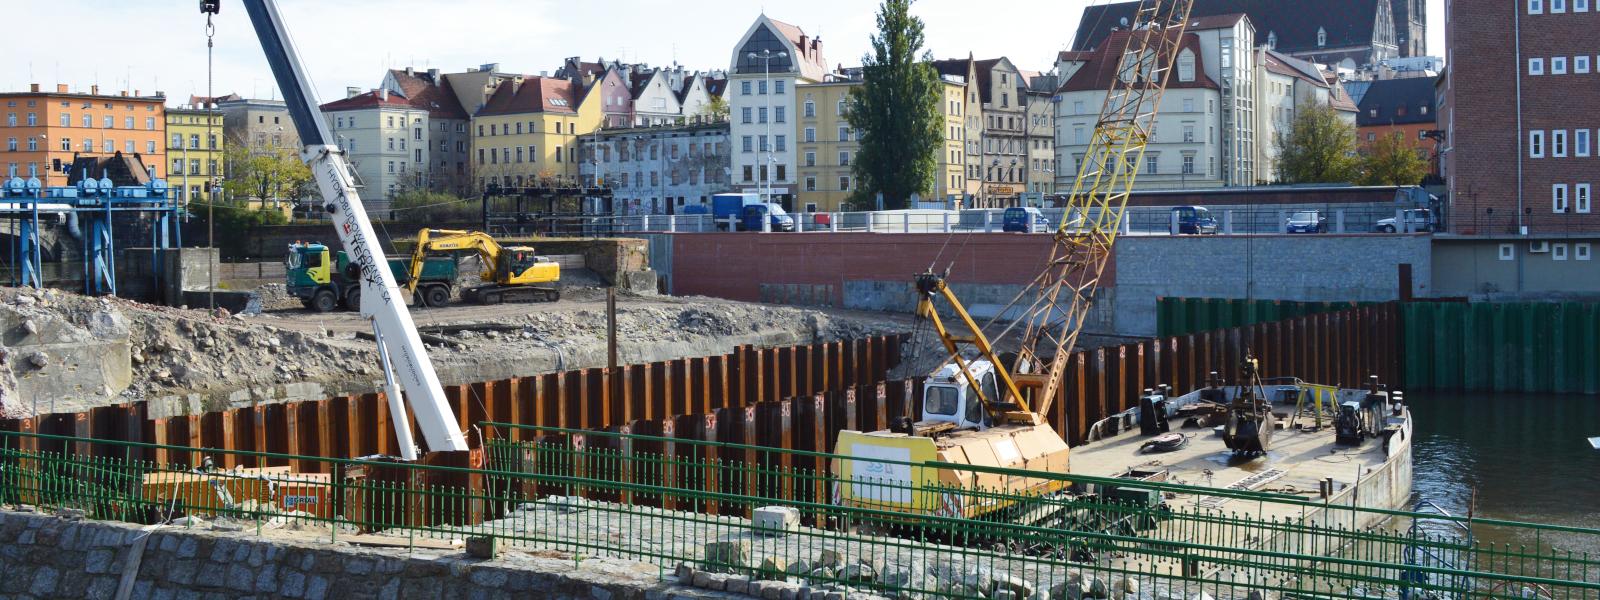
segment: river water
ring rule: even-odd
[[[1421,499],[1430,500],[1457,515],[1465,515],[1474,504],[1476,517],[1594,528],[1600,528],[1600,451],[1592,450],[1585,439],[1600,435],[1600,398],[1578,395],[1407,393],[1416,421],[1414,455],[1414,489]],[[1493,528],[1477,528],[1480,541],[1514,546],[1542,542],[1562,550],[1600,554],[1600,537],[1577,534],[1542,534]]]

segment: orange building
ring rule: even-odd
[[[71,165],[75,156],[108,157],[118,153],[137,156],[147,168],[153,168],[157,177],[165,177],[165,99],[160,93],[146,98],[137,91],[103,95],[97,86],[91,86],[89,93],[71,92],[66,84],[58,85],[55,92],[44,92],[34,83],[29,92],[0,93],[0,143],[0,176],[39,177],[45,186],[66,186],[69,174],[61,172],[61,165]]]
[[[1439,128],[1434,110],[1435,98],[1434,78],[1428,77],[1383,80],[1373,81],[1361,100],[1357,117],[1359,144],[1367,144],[1384,135],[1399,135],[1413,148],[1419,150],[1432,165],[1437,143],[1425,134]]]

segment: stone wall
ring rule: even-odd
[[[1326,234],[1266,236],[1131,236],[1118,239],[1115,254],[1117,273],[1114,320],[1118,334],[1156,335],[1156,299],[1162,297],[1225,298],[1306,301],[1387,301],[1399,299],[1398,264],[1412,264],[1412,293],[1418,297],[1432,296],[1431,235],[1336,235]]]
[[[32,512],[0,511],[0,597],[55,599],[114,599],[120,585],[128,584],[132,599],[207,598],[287,598],[356,600],[371,598],[462,598],[525,597],[582,599],[731,598],[724,594],[674,586],[664,581],[657,566],[604,558],[577,558],[561,552],[527,553],[508,551],[495,560],[468,559],[460,550],[377,549],[330,542],[328,533],[269,533],[269,537],[256,536],[254,526],[240,531],[214,530],[207,526],[150,528],[118,523],[73,520]]]

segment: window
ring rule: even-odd
[[[156,119],[153,117],[147,117],[145,124],[145,129],[151,131],[156,130]]]
[[[743,107],[741,110],[741,115],[742,123],[749,124],[753,122],[752,119],[753,109],[750,107]]]
[[[807,127],[804,131],[804,141],[808,143],[814,143],[816,140],[816,132],[815,128]]]
[[[805,191],[812,192],[816,192],[816,178],[813,176],[806,176],[804,183],[804,187]]]
[[[1191,50],[1185,49],[1180,54],[1178,60],[1178,77],[1180,82],[1192,82],[1195,78],[1195,57]]]
[[[60,125],[63,127],[71,127],[71,121],[70,114],[65,112],[60,115]],[[29,126],[35,125],[33,113],[29,113]]]
[[[1568,245],[1565,243],[1552,244],[1552,260],[1557,261],[1564,261],[1568,260]]]
[[[1558,56],[1550,58],[1551,75],[1562,75],[1567,73],[1567,58],[1563,56]]]
[[[171,168],[169,169],[170,175],[177,176],[184,175],[184,161],[180,158],[178,159],[173,159]]]
[[[786,81],[781,79],[774,82],[774,94],[785,94],[786,88]]]
[[[1186,155],[1183,157],[1182,170],[1182,174],[1194,174],[1195,158],[1193,155]]]
[[[1192,98],[1182,98],[1182,112],[1188,113],[1190,112],[1194,112],[1194,102]]]
[[[13,137],[8,139],[7,146],[8,151],[14,152],[18,151],[18,139]]]
[[[765,79],[761,81],[757,82],[758,95],[766,95],[768,92],[768,83]]]
[[[1574,156],[1579,157],[1588,157],[1590,154],[1590,149],[1591,131],[1587,129],[1579,129],[1573,131],[1574,137],[1573,141],[1574,151]]]
[[[1073,101],[1073,114],[1077,115],[1081,115],[1085,113],[1085,103],[1082,101]]]
[[[775,135],[775,151],[780,152],[787,152],[787,145],[786,143],[787,135]]]
[[[1551,153],[1552,157],[1561,158],[1566,157],[1567,153],[1566,143],[1567,139],[1567,130],[1553,130],[1551,133]]]
[[[1195,126],[1191,124],[1185,124],[1183,127],[1183,142],[1195,142]]]
[[[752,91],[752,84],[749,80],[741,82],[741,94],[746,96],[751,95]],[[748,180],[748,176],[745,178]]]
[[[1585,243],[1574,243],[1574,259],[1580,261],[1588,261],[1592,260],[1592,256],[1591,243],[1583,242]]]
[[[847,126],[840,126],[838,129],[838,135],[837,139],[841,142],[846,142],[850,141],[850,128]]]
[[[1565,4],[1566,0],[1549,0],[1549,12],[1553,14],[1565,12]]]
[[[1074,129],[1074,144],[1081,145],[1087,144],[1086,130],[1084,126],[1076,126]]]
[[[838,154],[838,166],[850,166],[850,153],[847,151],[840,151]]]
[[[1528,12],[1530,15],[1535,14],[1543,14],[1543,0],[1528,0],[1527,4],[1528,8]]]
[[[1573,12],[1587,12],[1589,8],[1589,0],[1573,0]]]
[[[1515,259],[1515,244],[1508,243],[1504,243],[1499,245],[1498,258],[1502,261],[1510,261]]]
[[[1326,46],[1327,40],[1327,34],[1324,28],[1319,28],[1317,35],[1317,45],[1320,47]]]
[[[1587,183],[1582,183],[1574,185],[1574,209],[1576,213],[1585,214],[1590,213],[1592,207],[1591,184]]]
[[[115,151],[115,140],[103,140],[102,142],[103,152],[109,154]]]
[[[812,118],[816,116],[815,103],[808,99],[804,104],[803,113],[804,117],[808,118]]]
[[[780,106],[775,107],[774,119],[776,123],[786,123],[786,107]]]
[[[201,164],[201,159],[189,159],[189,172],[196,175],[201,174],[200,166]]]
[[[851,178],[848,176],[840,176],[839,179],[839,191],[849,191],[850,189]]]
[[[17,118],[16,113],[8,113],[6,125],[9,127],[13,127],[17,126]]]
[[[1544,158],[1544,146],[1545,132],[1541,130],[1533,130],[1529,132],[1529,154],[1530,158]]]
[[[765,106],[758,109],[758,123],[768,123],[768,110]]]
[[[1569,208],[1567,192],[1568,188],[1566,184],[1554,184],[1552,187],[1552,212],[1559,214],[1567,213]]]
[[[743,181],[748,182],[753,181],[753,167],[749,165],[746,165],[742,167],[743,173]]]
[[[1588,55],[1573,56],[1573,72],[1576,74],[1586,74],[1590,72],[1591,57]]]
[[[1528,64],[1528,74],[1533,76],[1544,75],[1544,62],[1542,58],[1530,58]]]
[[[32,152],[38,150],[38,140],[30,136],[27,140],[28,151]]]
[[[742,136],[742,152],[748,153],[753,152],[753,136]]]
[[[93,128],[93,119],[92,115],[88,114],[82,114],[82,127],[87,128]]]
[[[768,136],[764,135],[758,135],[757,139],[759,146],[760,151],[764,152],[768,152],[772,149],[769,145],[769,141]]]
[[[110,129],[114,129],[114,117],[108,115],[103,117],[103,128]]]
[[[1146,156],[1146,174],[1157,174],[1158,160],[1156,156]]]
[[[394,161],[387,161],[387,172],[391,174],[396,173],[396,165]]]
[[[62,138],[60,146],[62,151],[71,151],[72,147],[71,140],[70,138]]]

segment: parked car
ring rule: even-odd
[[[1003,214],[1003,225],[1002,230],[1006,232],[1015,232],[1032,233],[1050,231],[1050,226],[1049,222],[1038,208],[1030,207],[1012,207],[1006,209]]]
[[[1327,231],[1326,220],[1318,211],[1298,211],[1291,214],[1287,219],[1285,229],[1287,233],[1323,233]]]
[[[764,230],[764,223],[767,230],[774,232],[795,232],[795,222],[778,203],[761,203],[747,205],[743,207],[742,221],[740,225],[742,230],[759,232]]]
[[[1415,232],[1433,232],[1436,228],[1432,213],[1429,209],[1408,209],[1403,212],[1405,224],[1409,226],[1409,230]],[[1402,225],[1393,217],[1379,220],[1374,224],[1374,231],[1384,233],[1395,233],[1403,230]]]
[[[1177,216],[1177,234],[1207,235],[1219,233],[1218,222],[1211,215],[1207,208],[1200,206],[1181,206],[1172,208],[1172,212]]]

